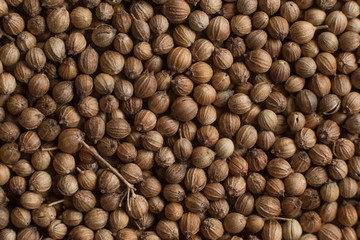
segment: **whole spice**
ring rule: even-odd
[[[349,177],[346,177],[340,181],[339,184],[340,195],[344,198],[350,198],[354,196],[355,196],[356,192],[358,188],[358,187],[355,180]]]
[[[172,221],[176,221],[180,219],[181,218],[183,214],[183,210],[182,206],[178,203],[171,203],[166,206],[164,211],[165,215],[168,219]]]
[[[318,55],[320,50],[319,49],[318,44],[313,40],[310,41],[303,45],[302,46],[301,50],[304,57],[309,57],[313,58],[317,56]]]
[[[155,34],[159,35],[166,32],[166,31],[169,27],[169,23],[168,19],[164,16],[160,14],[159,14],[151,17],[149,23],[150,28]]]
[[[266,221],[263,227],[262,233],[261,235],[263,239],[267,240],[274,239],[278,240],[282,239],[282,228],[280,223],[276,220],[268,220],[270,221]]]
[[[337,200],[339,196],[339,189],[336,183],[334,182],[330,182],[325,184],[321,187],[320,194],[323,200],[327,202],[332,202]]]
[[[290,38],[294,41],[299,44],[304,44],[310,41],[314,36],[315,32],[317,29],[321,29],[323,27],[315,27],[310,23],[306,21],[297,21],[291,25],[289,32],[290,34]],[[326,27],[328,26],[323,26]]]
[[[185,71],[191,64],[192,58],[191,53],[187,48],[181,47],[177,47],[170,51],[167,58],[167,63],[170,69],[179,73],[181,73]]]
[[[89,47],[82,51],[78,59],[78,66],[80,71],[85,74],[91,74],[95,72],[98,66],[98,58],[99,58],[98,54],[93,48]]]
[[[113,41],[115,37],[116,29],[115,30],[112,26],[104,24],[105,25],[100,25],[94,29],[93,33],[92,31],[91,39],[97,47],[106,47],[110,45]]]
[[[0,48],[0,52],[2,56],[0,58],[1,61],[3,66],[12,66],[16,64],[19,60],[20,56],[20,52],[18,48],[16,47],[14,43],[6,43]]]
[[[108,217],[108,213],[104,210],[97,208],[92,209],[92,210],[85,214],[84,219],[85,224],[90,228],[94,230],[97,230],[104,227],[106,225]]]
[[[256,50],[251,51],[246,58],[246,64],[249,69],[253,72],[258,73],[262,73],[266,72],[270,69],[272,62],[271,55],[270,57],[269,53],[264,50],[260,49],[256,49]]]
[[[319,212],[319,214],[321,218],[324,222],[329,222],[333,221],[336,217],[338,207],[338,203],[337,202],[333,202],[331,203],[325,203],[321,208]]]
[[[239,233],[245,228],[246,222],[245,217],[242,215],[238,213],[230,213],[225,217],[224,222],[224,229],[228,232],[234,234]]]
[[[329,14],[328,14],[326,18],[325,23],[328,27],[329,31],[337,35],[342,33],[345,29],[348,22],[347,18],[346,18],[345,14],[340,11],[334,11]]]
[[[29,189],[33,191],[41,192],[45,192],[49,190],[51,187],[52,182],[51,177],[47,172],[41,171],[37,171],[33,173],[29,180]]]
[[[356,234],[355,230],[351,227],[344,227],[346,228],[342,229],[342,233],[345,239],[346,238],[354,238],[354,239],[356,238]]]
[[[14,71],[14,75],[17,80],[21,82],[28,83],[29,79],[34,75],[34,71],[29,67],[25,61],[19,61],[16,65]]]
[[[86,46],[87,43],[84,35],[79,32],[72,32],[67,38],[65,42],[65,44],[67,51],[69,55],[76,55],[83,52],[85,50]],[[96,60],[95,58],[94,60]]]
[[[342,234],[340,229],[335,225],[331,224],[324,224],[320,229],[319,234],[318,232],[319,238],[321,240],[327,239],[329,238],[336,239],[340,239],[342,238]]]
[[[209,82],[211,79],[213,75],[213,71],[210,65],[205,62],[196,62],[189,67],[189,71],[186,73],[194,82],[199,84]]]
[[[301,210],[302,204],[301,200],[297,197],[287,197],[282,200],[281,205],[284,210],[284,216],[294,218],[299,217],[302,213],[302,208]]]
[[[76,239],[82,239],[80,238],[89,239],[93,239],[94,237],[94,232],[90,229],[86,227],[83,225],[79,225],[72,229],[69,233],[69,237]]]
[[[248,176],[247,181],[247,186],[250,192],[254,194],[261,194],[265,189],[266,180],[260,174],[256,173],[252,173]]]
[[[236,141],[239,147],[243,149],[249,149],[253,147],[255,145],[258,138],[256,130],[253,126],[249,125],[243,125],[239,130],[236,136]],[[260,157],[264,159],[267,159],[267,155],[262,153],[264,153],[264,152],[258,149],[251,149],[248,154],[249,157],[256,157],[254,158]]]
[[[47,16],[46,21],[48,27],[51,32],[56,33],[61,33],[65,31],[68,27],[70,23],[70,15],[68,11],[67,11],[65,7],[60,7],[51,11],[49,15]]]
[[[359,148],[360,120],[358,60],[360,40],[359,4],[355,1],[267,0],[154,0],[150,1],[92,0],[0,0],[0,16],[2,20],[2,44],[0,49],[0,192],[0,239],[70,239],[77,240],[106,239],[233,239],[356,239],[360,171]]]
[[[357,222],[355,222],[358,216],[357,212],[354,206],[345,201],[339,206],[337,217],[338,221],[343,225],[349,227],[353,226]]]
[[[296,148],[295,144],[293,140],[289,138],[284,137],[282,138],[278,138],[280,139],[276,140],[272,148],[272,153],[276,155],[275,156],[283,158],[288,158],[292,157],[295,153],[296,152]]]
[[[209,23],[206,33],[209,39],[215,42],[223,42],[229,37],[230,33],[230,23],[225,17],[221,16],[217,16],[217,17],[212,18]]]
[[[36,227],[26,227],[28,228],[24,228],[18,232],[17,237],[19,239],[31,239],[31,238],[35,239],[39,239],[40,236],[39,232],[38,232]]]
[[[301,49],[299,45],[297,43],[293,42],[288,42],[284,44],[281,50],[281,52],[285,60],[289,62],[294,62],[300,58],[301,54]]]
[[[224,232],[223,224],[217,219],[213,218],[207,218],[202,222],[200,230],[201,232],[206,238],[211,239],[216,239],[222,236]]]
[[[20,134],[20,130],[17,126],[17,125],[11,122],[5,122],[0,125],[1,140],[5,142],[13,142],[18,139],[18,138]]]
[[[283,182],[279,179],[275,178],[270,178],[266,183],[266,191],[269,195],[277,197],[282,196],[284,196],[285,191],[285,187]]]
[[[258,114],[258,122],[261,128],[265,130],[269,130],[271,131],[275,130],[276,127],[278,123],[278,120],[276,115],[273,111],[269,110],[264,110]]]
[[[186,20],[190,13],[190,6],[184,1],[183,0],[179,1],[171,0],[172,1],[167,1],[163,6],[162,13],[168,18],[170,22],[174,24],[178,24],[183,22]]]
[[[15,12],[11,12],[3,16],[3,20],[2,25],[6,33],[12,35],[17,35],[23,31],[25,26],[24,20],[21,16],[21,15]]]
[[[215,49],[213,43],[206,39],[202,38],[201,38],[197,40],[196,40],[192,46],[191,45],[191,50],[192,56],[194,60],[203,61],[204,61],[208,60],[211,56]]]
[[[285,178],[284,182],[286,193],[290,195],[291,196],[298,196],[304,193],[305,189],[306,189],[307,183],[305,178],[303,174],[299,173],[292,173],[286,178]]]
[[[288,34],[289,30],[289,26],[288,21],[284,18],[279,16],[275,16],[275,17],[270,18],[269,23],[267,26],[267,30],[271,37],[272,37],[275,39],[283,40]]]
[[[300,199],[302,202],[302,208],[306,210],[313,210],[319,207],[320,205],[320,197],[318,193],[315,189],[311,188],[307,188],[304,192],[300,197]]]
[[[190,47],[194,42],[196,37],[196,33],[190,28],[185,25],[182,24],[175,27],[173,35],[175,43],[183,47]]]
[[[124,66],[124,59],[122,55],[115,51],[106,51],[100,56],[99,61],[100,67],[102,71],[111,75],[115,75],[121,72]]]
[[[256,199],[255,207],[256,205],[256,210],[261,216],[266,217],[275,217],[279,215],[280,215],[281,208],[280,205],[280,201],[276,198],[268,196],[261,196]]]
[[[280,14],[288,21],[291,22],[293,22],[298,19],[300,14],[300,10],[297,4],[291,1],[281,6],[280,10]]]
[[[260,232],[263,228],[265,223],[264,222],[263,218],[255,214],[248,216],[246,223],[246,230],[250,231],[251,233],[255,233]]]
[[[293,219],[294,220],[287,221],[282,225],[283,235],[284,239],[299,239],[302,235],[302,228],[300,224],[297,220]]]
[[[238,93],[230,97],[228,101],[228,106],[230,111],[236,114],[243,114],[249,111],[251,107],[251,103],[252,105],[250,98],[246,95],[242,93]]]
[[[319,215],[316,212],[312,211],[308,211],[310,212],[306,212],[301,216],[300,221],[301,226],[304,231],[311,233],[315,233],[319,231],[321,227],[321,219]]]
[[[339,138],[339,139],[335,141],[333,148],[333,152],[335,156],[341,159],[346,160],[350,158],[354,155],[354,145],[350,140],[342,138]]]
[[[20,200],[20,204],[25,208],[29,210],[31,210],[36,209],[40,207],[44,199],[43,198],[39,193],[36,193],[31,191],[27,191],[21,195]]]
[[[328,32],[324,32],[320,34],[318,38],[318,45],[320,49],[327,52],[332,53],[338,50],[339,42],[339,41],[337,37],[334,33]]]
[[[293,173],[293,171],[290,165],[286,160],[280,158],[276,158],[268,162],[267,169],[268,173],[273,177],[280,178],[280,179],[285,178],[292,173]]]
[[[86,28],[90,26],[92,21],[92,15],[91,11],[87,8],[81,7],[77,7],[71,11],[70,16],[71,23],[73,23],[75,27],[81,29]]]
[[[321,54],[317,55],[316,60],[317,67],[320,72],[326,75],[335,75],[336,71],[336,66],[335,62],[336,62],[335,58],[329,53],[319,53]]]

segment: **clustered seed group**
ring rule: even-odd
[[[180,240],[248,240],[355,240],[360,238],[360,92],[360,0],[23,0],[0,0],[0,240]]]

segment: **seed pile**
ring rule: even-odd
[[[185,239],[258,240],[351,240],[360,238],[358,219],[360,212],[360,70],[358,66],[360,55],[360,1],[343,0],[111,0],[0,0],[0,240],[45,240],[58,239],[81,240],[172,240]]]

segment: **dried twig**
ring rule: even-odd
[[[50,207],[61,203],[65,202],[65,199],[60,199],[62,200],[58,200],[47,205]]]
[[[53,151],[58,150],[58,147],[54,146],[56,147],[41,148],[39,149],[42,151],[49,151],[49,152]]]
[[[3,35],[4,36],[10,40],[10,41],[14,42],[16,40],[14,38],[4,32],[2,28],[0,28],[0,39]]]
[[[126,189],[123,191],[122,191],[120,195],[121,195],[120,200],[119,207],[122,207],[122,204],[124,200],[128,194],[128,188]]]
[[[276,217],[268,217],[264,218],[264,221],[269,220],[276,220],[286,221],[290,221],[294,220],[290,218]]]
[[[134,191],[136,189],[133,184],[129,183],[119,172],[119,171],[115,168],[102,157],[99,155],[97,151],[91,148],[90,147],[85,141],[81,140],[80,143],[96,158],[107,167],[108,167],[110,171],[114,173],[127,187],[129,189]]]

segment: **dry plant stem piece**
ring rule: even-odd
[[[122,202],[123,204],[124,199],[128,196],[129,192],[129,188],[128,188],[124,190],[123,190],[120,195],[121,195],[120,200],[119,207],[123,207]]]
[[[131,184],[119,173],[117,169],[112,166],[103,158],[97,153],[97,151],[92,148],[90,148],[90,146],[82,140],[80,142],[88,151],[102,163],[108,167],[110,171],[114,173],[121,181],[123,181],[127,187],[129,189],[135,191],[133,190],[137,190],[136,189],[133,184]]]
[[[14,38],[4,32],[2,28],[0,28],[0,39],[3,35],[4,36],[10,40],[10,41],[14,42],[16,40]]]
[[[276,220],[285,221],[289,221],[294,220],[290,218],[276,217],[267,217],[263,219],[264,221],[271,220]]]
[[[58,147],[51,147],[47,148],[40,148],[41,151],[54,151],[58,150]]]
[[[316,31],[317,30],[328,29],[328,25],[322,25],[318,26],[315,26]]]
[[[49,207],[59,204],[63,203],[64,201],[65,203],[65,199],[61,199],[59,200],[58,200],[47,205]]]

